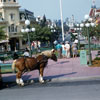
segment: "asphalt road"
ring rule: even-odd
[[[77,81],[71,82],[57,82],[59,83],[53,82],[48,82],[44,84],[41,84],[37,82],[35,83],[25,83],[27,84],[23,87],[18,86],[14,83],[10,84],[8,84],[8,88],[3,88],[5,89],[0,90],[0,100],[100,100],[100,80],[89,80],[91,81],[87,80],[89,81],[79,81],[75,82]]]

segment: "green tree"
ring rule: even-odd
[[[0,28],[0,40],[6,39],[7,35],[6,37],[4,29],[6,27],[3,26],[1,27]]]
[[[61,32],[61,28],[56,26],[56,28],[55,26],[52,30],[51,28],[52,32],[51,30],[51,39],[50,39],[52,43],[56,40],[58,40],[59,36]]]
[[[47,26],[42,27],[40,24],[36,24],[34,25],[35,29],[35,32],[23,33],[24,40],[27,40],[27,34],[29,34],[31,43],[33,41],[37,41],[38,40],[42,42],[43,40],[43,42],[50,41],[51,38],[50,38],[52,34],[50,30]]]
[[[100,38],[100,24],[98,24],[95,28],[94,33],[96,36]]]
[[[42,23],[38,22],[40,23],[36,22],[30,25],[32,26],[28,27],[31,29],[33,26],[34,24],[35,32],[23,33],[23,39],[26,41],[28,41],[27,37],[28,38],[27,34],[29,34],[31,43],[33,41],[34,41],[48,42],[48,41],[52,43],[53,43],[53,41],[58,39],[59,34],[61,30],[62,29],[58,27],[54,27],[55,32],[52,32],[50,28],[49,26],[48,28],[48,24],[46,22],[46,18],[44,15],[43,19],[44,20],[40,22]]]
[[[43,27],[38,24],[33,26],[35,27],[35,32],[33,32],[30,34],[32,42],[34,40],[38,40],[46,42],[44,41],[50,41],[50,38],[51,34],[50,29],[46,26]]]
[[[94,37],[100,38],[100,24],[96,25],[98,26],[93,27],[89,27],[89,31],[90,37],[96,36]],[[82,35],[87,36],[87,29],[88,28],[84,27],[82,29]]]

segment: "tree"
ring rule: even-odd
[[[100,24],[96,25],[98,26],[93,27],[89,27],[89,31],[90,37],[94,37],[94,36],[98,38],[100,38]],[[87,36],[87,29],[88,28],[84,27],[82,29],[82,35]]]
[[[50,40],[50,36],[51,34],[50,29],[46,26],[43,27],[38,24],[36,25],[35,26],[36,31],[30,34],[31,36],[31,40],[36,40],[45,41],[43,42],[48,41]]]
[[[61,30],[62,29],[58,27],[54,27],[55,31],[53,33],[50,28],[49,26],[48,28],[48,26],[45,15],[44,14],[43,20],[42,20],[38,22],[36,22],[30,25],[30,27],[27,27],[31,29],[33,26],[34,24],[35,32],[30,32],[28,33],[30,37],[30,40],[31,42],[34,41],[49,42],[48,41],[52,43],[53,43],[53,41],[58,39],[59,35],[59,33]],[[27,37],[27,33],[24,33],[23,35],[23,39],[26,41],[28,41]]]
[[[34,25],[35,29],[35,32],[23,33],[23,36],[26,41],[27,39],[27,34],[29,34],[31,43],[33,41],[38,41],[38,40],[42,42],[42,41],[47,42],[45,41],[50,41],[50,38],[52,34],[50,30],[47,26],[42,27],[40,24],[36,24]]]
[[[7,35],[6,37],[4,29],[6,27],[3,26],[1,27],[0,28],[0,40],[6,39]]]
[[[56,28],[55,26],[52,30],[51,28],[52,31],[50,32],[52,32],[51,37],[51,42],[53,43],[56,39],[57,41],[59,37],[61,32],[61,28],[56,26]]]

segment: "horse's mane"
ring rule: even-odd
[[[53,52],[52,50],[46,50],[42,52],[37,54],[36,57],[40,55],[44,55],[48,57],[49,58],[51,58],[51,56]]]

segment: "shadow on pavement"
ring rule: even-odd
[[[54,79],[59,78],[69,75],[76,74],[78,72],[71,72],[73,73],[62,74],[50,76],[44,76],[45,83],[46,82],[51,82],[53,78]],[[28,80],[34,80],[35,83],[40,81],[38,81],[38,78],[37,78],[32,78]]]
[[[43,78],[46,79],[51,79],[51,80],[55,78],[59,78],[69,75],[76,74],[78,72],[73,72],[71,73],[63,74],[51,76],[47,76]]]
[[[36,83],[40,83],[39,82],[38,78],[31,78],[30,80],[31,75],[26,75],[22,77],[25,83],[25,87],[26,86]],[[45,76],[47,77],[44,76],[45,83],[50,82],[52,82],[52,79],[59,78],[69,75],[75,74],[78,72],[71,72],[73,73],[62,74],[50,76]],[[18,87],[18,86],[15,81],[11,82],[10,81],[8,82],[3,82],[3,85],[1,89],[9,88]],[[13,76],[4,77],[8,79],[10,78],[10,80],[13,78],[15,78],[14,81],[16,78],[14,74]],[[32,83],[32,81],[33,81],[33,82]],[[20,86],[19,85],[19,87],[20,87]]]
[[[62,61],[60,62],[56,63],[58,64],[62,64],[70,62],[68,61]]]

